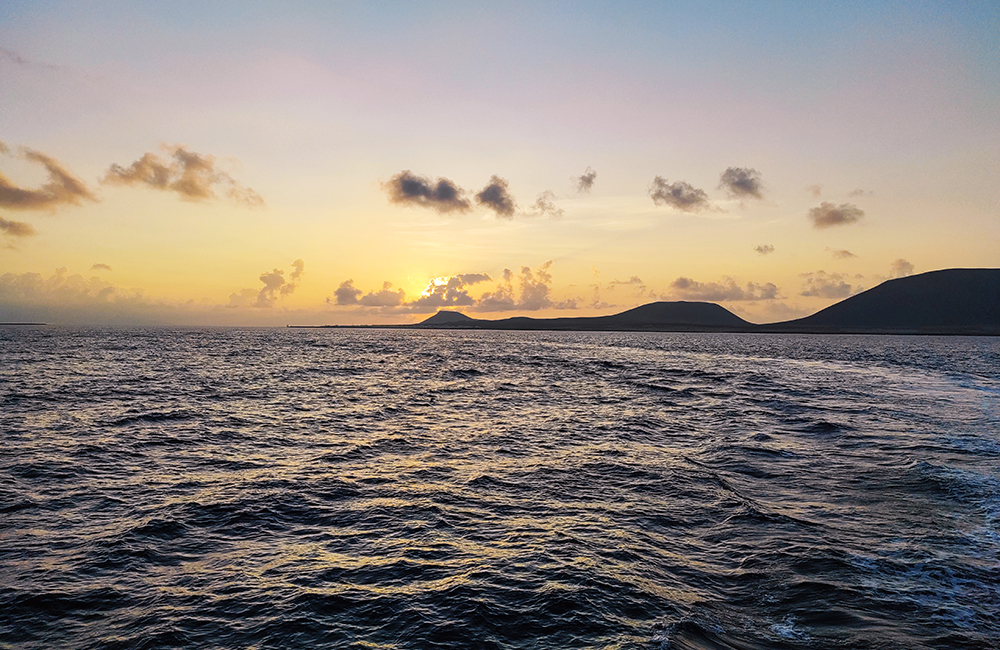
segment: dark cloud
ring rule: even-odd
[[[470,202],[464,198],[464,191],[449,180],[444,178],[439,178],[434,182],[427,178],[414,175],[408,169],[393,176],[384,186],[388,192],[390,201],[398,204],[419,206],[432,209],[441,213],[456,212],[467,212],[470,208]]]
[[[573,179],[576,185],[578,193],[589,192],[592,188],[595,182],[597,175],[596,171],[588,166],[586,169],[585,173],[580,176]]]
[[[723,283],[715,282],[702,283],[683,276],[676,279],[671,285],[673,292],[683,298],[708,301],[746,301],[771,300],[779,297],[777,287],[772,283],[761,284],[750,282],[746,284],[745,288],[738,285],[733,278],[727,277]]]
[[[535,214],[547,216],[551,218],[561,218],[565,212],[554,204],[555,195],[551,190],[547,190],[538,196],[532,207]]]
[[[720,176],[720,189],[725,189],[731,197],[740,199],[749,198],[762,199],[762,188],[761,175],[756,169],[748,168],[728,167]]]
[[[480,192],[475,197],[478,203],[493,210],[499,218],[512,219],[516,208],[516,204],[513,198],[509,193],[508,188],[508,182],[498,176],[493,175],[490,180],[489,184]]]
[[[24,222],[9,220],[0,217],[0,232],[11,237],[25,237],[38,234],[32,225]]]
[[[810,297],[816,297],[832,299],[845,298],[861,290],[861,287],[855,287],[848,283],[849,276],[838,273],[829,274],[823,271],[802,274],[804,285],[800,295]]]
[[[91,266],[91,270],[99,270],[110,271],[113,269],[109,265],[102,263],[96,263]]]
[[[817,184],[816,185],[812,185],[806,188],[806,191],[810,193],[814,198],[819,198],[822,194],[822,186]]]
[[[894,261],[891,266],[890,277],[895,278],[905,277],[913,274],[915,268],[913,264],[904,259],[900,258]]]
[[[253,190],[239,183],[228,174],[216,168],[214,156],[191,152],[181,145],[163,146],[172,160],[168,163],[153,153],[147,153],[126,168],[116,164],[111,165],[101,182],[112,185],[143,186],[159,190],[176,192],[183,200],[200,201],[216,198],[220,194],[234,201],[253,207],[263,205],[263,199]]]
[[[230,295],[229,307],[245,307],[270,308],[274,306],[280,297],[291,294],[299,285],[304,269],[304,262],[299,258],[292,263],[293,270],[286,279],[284,270],[276,268],[270,271],[263,272],[259,277],[264,286],[260,290],[246,289]]]
[[[50,157],[35,150],[20,147],[20,157],[30,162],[43,166],[48,174],[49,182],[37,189],[29,189],[18,187],[4,174],[0,173],[0,208],[19,210],[50,210],[62,204],[80,205],[83,200],[98,201],[95,196],[80,179],[64,168],[62,164]],[[0,142],[0,152],[9,154],[9,149]]]
[[[667,205],[686,212],[693,212],[702,210],[708,207],[709,203],[707,195],[703,190],[695,188],[686,182],[680,181],[671,184],[664,178],[656,175],[649,189],[649,194],[656,205]]]
[[[769,244],[759,244],[754,246],[754,250],[761,255],[768,255],[774,252],[775,249],[773,245]]]
[[[831,254],[834,258],[841,259],[846,259],[858,257],[855,254],[848,250],[844,249],[828,249],[826,250],[830,250]]]
[[[833,226],[843,225],[855,223],[861,220],[865,215],[864,211],[850,203],[844,203],[838,206],[828,202],[822,202],[820,206],[810,209],[809,213],[809,217],[815,228],[827,228]]]

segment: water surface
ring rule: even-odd
[[[994,648],[1000,643],[1000,343],[997,338],[336,330],[0,328],[0,646],[14,648],[812,648]]]

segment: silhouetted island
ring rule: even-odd
[[[458,312],[442,311],[410,328],[442,329],[621,331],[762,332],[808,333],[883,333],[1000,335],[1000,269],[948,269],[890,280],[804,318],[785,322],[757,325],[749,323],[717,304],[704,302],[655,302],[614,315],[593,317],[547,318],[516,317],[496,320],[475,319]]]

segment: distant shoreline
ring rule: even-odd
[[[344,329],[458,331],[585,332],[630,333],[661,333],[776,334],[795,334],[820,336],[827,335],[881,335],[904,336],[974,336],[981,337],[1000,336],[1000,331],[981,331],[977,330],[961,331],[951,330],[885,329],[781,329],[762,325],[758,327],[738,329],[734,328],[675,327],[615,328],[549,327],[470,326],[427,325],[417,324],[325,325],[289,325],[285,329]]]

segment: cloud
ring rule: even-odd
[[[862,290],[861,287],[855,287],[848,283],[849,276],[838,273],[829,274],[822,270],[814,273],[803,273],[804,285],[800,295],[810,297],[816,297],[832,299],[845,298]]]
[[[615,279],[610,282],[610,285],[643,285],[643,281],[637,276],[631,276],[629,280],[623,281]]]
[[[96,263],[91,266],[91,270],[99,270],[110,271],[113,269],[109,265],[102,263]]]
[[[78,274],[69,274],[66,267],[56,268],[53,275],[46,279],[39,273],[7,274],[0,276],[0,305],[14,309],[28,309],[42,307],[50,307],[59,308],[104,306],[119,303],[132,303],[143,302],[140,292],[122,290],[97,277],[85,278]]]
[[[0,217],[0,232],[10,237],[25,237],[38,234],[32,225],[24,222],[9,220]]]
[[[340,305],[354,305],[358,304],[359,298],[363,292],[355,287],[352,278],[341,283],[334,293],[335,297],[335,304]]]
[[[872,196],[873,192],[859,188],[852,191],[847,195],[850,197],[863,197]]]
[[[810,209],[809,216],[813,223],[814,227],[823,229],[828,227],[855,223],[861,220],[865,215],[864,211],[849,203],[845,203],[838,206],[828,202],[822,202],[820,206]]]
[[[23,147],[19,148],[21,158],[44,167],[50,181],[38,189],[28,189],[19,187],[0,172],[0,208],[19,210],[50,210],[62,204],[80,205],[82,200],[97,201],[95,196],[80,179],[67,170],[56,160],[38,151]],[[9,153],[7,146],[3,144],[0,152]]]
[[[101,180],[102,184],[132,186],[142,186],[159,190],[176,192],[183,200],[202,201],[217,198],[220,193],[231,200],[252,207],[263,205],[264,201],[254,190],[239,183],[228,174],[215,168],[215,156],[192,153],[184,145],[163,146],[163,150],[173,159],[168,163],[153,153],[147,153],[126,168],[113,163]]]
[[[421,295],[408,305],[416,311],[426,308],[430,310],[441,308],[465,306],[472,306],[477,302],[468,292],[467,288],[472,285],[491,280],[488,274],[472,273],[431,279]]]
[[[532,206],[534,213],[541,215],[546,215],[552,218],[558,218],[562,217],[564,213],[563,209],[557,207],[554,202],[555,195],[551,190],[547,190],[540,194]]]
[[[464,191],[449,180],[444,178],[439,178],[434,182],[427,178],[414,175],[408,169],[394,176],[383,186],[388,192],[390,202],[398,204],[430,208],[441,213],[456,212],[467,212],[471,207],[468,200],[464,198]]]
[[[905,277],[913,274],[915,268],[913,264],[904,259],[900,258],[894,261],[891,265],[890,277],[895,278]]]
[[[844,249],[831,249],[827,248],[826,250],[829,250],[834,258],[841,259],[845,259],[854,258],[858,256],[848,250]]]
[[[397,307],[405,303],[405,293],[403,289],[392,290],[392,282],[385,281],[380,291],[371,291],[366,294],[361,290],[356,288],[352,279],[342,282],[334,292],[334,300],[327,298],[327,303],[342,306],[358,305],[366,307],[385,308]]]
[[[707,195],[703,190],[695,188],[686,182],[680,181],[671,184],[664,178],[656,176],[649,188],[649,194],[656,205],[667,205],[686,212],[693,212],[702,210],[708,207],[709,203]]]
[[[381,313],[430,313],[440,309],[461,308],[481,312],[509,311],[513,310],[536,311],[542,309],[577,309],[577,300],[553,301],[550,295],[552,260],[534,269],[523,267],[518,277],[519,291],[515,292],[514,286],[515,277],[511,270],[506,268],[493,290],[484,292],[478,299],[469,290],[474,285],[493,281],[490,275],[483,273],[467,273],[430,279],[422,293],[414,300],[407,300],[403,289],[393,290],[391,282],[385,282],[381,291],[365,293],[356,288],[352,280],[343,281],[335,292],[333,299],[328,298],[326,303],[341,306],[355,306]]]
[[[588,166],[585,171],[585,173],[580,176],[573,179],[576,184],[577,190],[579,193],[588,192],[592,189],[597,176],[597,172]]]
[[[517,302],[515,298],[512,284],[513,274],[510,269],[504,269],[501,284],[492,292],[487,292],[480,298],[476,306],[477,310],[491,312],[512,310],[517,308]]]
[[[286,279],[284,270],[275,268],[271,271],[263,271],[259,277],[264,286],[258,290],[250,289],[245,289],[230,295],[229,307],[238,307],[273,308],[280,297],[291,294],[299,285],[304,269],[304,262],[299,258],[292,263],[293,270]]]
[[[16,65],[26,68],[35,68],[49,70],[63,70],[60,66],[50,64],[42,63],[32,60],[26,58],[16,52],[9,49],[0,47],[0,59],[8,61]]]
[[[750,282],[746,284],[745,288],[738,285],[732,277],[726,277],[723,283],[715,282],[702,283],[683,276],[673,281],[670,286],[673,292],[683,298],[708,301],[745,301],[772,300],[779,297],[777,287],[772,283],[761,284]]]
[[[405,300],[405,293],[403,289],[393,291],[391,282],[385,281],[381,290],[377,292],[371,292],[361,297],[358,301],[360,305],[370,307],[396,307],[403,304]]]
[[[725,189],[732,198],[751,198],[762,199],[762,186],[760,173],[752,168],[728,167],[720,176],[720,189]]]
[[[772,244],[759,244],[754,246],[754,250],[761,255],[768,255],[774,252],[775,248]]]
[[[822,193],[822,185],[817,184],[806,187],[806,191],[808,192],[815,198],[819,198]]]
[[[510,195],[508,189],[508,182],[496,175],[492,175],[489,184],[480,192],[475,197],[478,203],[493,210],[499,218],[512,219],[516,206],[514,199]]]

